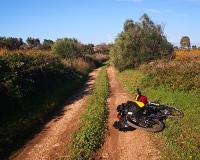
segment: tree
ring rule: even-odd
[[[187,36],[183,36],[180,41],[180,46],[184,48],[188,48],[189,50],[190,46],[190,38]]]
[[[20,47],[23,43],[22,38],[17,39],[19,38],[9,37],[5,38],[7,37],[0,37],[0,48],[6,48],[10,50],[13,50],[21,48]]]
[[[80,47],[81,45],[79,41],[78,43],[78,40],[74,38],[64,38],[62,39],[57,39],[55,43],[53,44],[52,48],[52,52],[53,54],[57,54],[64,58],[69,59],[71,60],[80,56],[81,56]]]
[[[51,48],[54,43],[53,41],[49,39],[50,40],[44,39],[43,44],[41,45],[39,45],[38,49],[43,50],[51,50]]]
[[[124,29],[121,33],[120,32],[115,40],[115,41],[110,50],[110,54],[111,60],[114,64],[117,69],[121,71],[126,69],[129,68],[137,67],[138,66],[142,63],[147,62],[158,59],[165,59],[170,58],[173,54],[173,45],[167,41],[166,36],[165,38],[163,29],[164,30],[162,26],[158,24],[156,24],[151,20],[147,14],[143,14],[140,19],[140,22],[133,22],[135,21],[129,19],[125,21],[123,29]]]
[[[29,46],[32,47],[39,47],[41,45],[40,42],[39,38],[33,39],[35,38],[28,37],[26,41]]]
[[[94,54],[94,48],[93,50],[94,44],[82,44],[80,48],[81,49],[81,53],[84,55],[89,54]]]

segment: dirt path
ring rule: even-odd
[[[84,110],[84,106],[87,102],[89,96],[89,92],[99,69],[90,72],[89,79],[85,85],[81,87],[79,91],[68,100],[62,111],[56,114],[54,118],[48,123],[47,123],[42,132],[35,136],[35,138],[29,142],[26,146],[17,153],[9,158],[11,160],[55,160],[63,155],[66,155],[66,142],[70,142],[70,135],[71,133],[77,125],[77,122]],[[108,122],[109,120],[109,134],[106,138],[105,143],[99,151],[95,155],[95,160],[105,159],[112,160],[152,160],[156,159],[158,151],[157,151],[152,147],[152,143],[145,131],[138,130],[130,131],[125,133],[117,130],[111,125],[117,120],[116,115],[117,114],[116,109],[117,105],[132,99],[132,96],[125,91],[120,85],[117,81],[114,75],[114,70],[110,65],[107,69],[108,76],[110,80],[111,94],[110,98],[108,99],[109,111],[110,112]]]
[[[57,113],[53,119],[48,123],[46,125],[42,131],[42,132],[35,136],[33,140],[32,140],[22,149],[17,153],[9,158],[11,160],[54,160],[62,156],[66,151],[66,142],[70,141],[70,135],[76,126],[77,122],[84,110],[84,106],[88,100],[89,94],[88,94],[90,90],[95,78],[97,74],[100,69],[95,70],[89,74],[89,78],[87,82],[78,90],[76,94],[75,94],[67,101],[62,110]]]
[[[103,146],[98,152],[96,156],[95,160],[105,159],[112,160],[153,160],[157,158],[158,158],[158,151],[155,150],[149,137],[145,131],[137,130],[125,132],[121,132],[113,127],[113,123],[117,120],[116,115],[117,117],[116,107],[120,104],[133,99],[133,97],[125,91],[122,87],[117,81],[115,77],[113,68],[111,66],[107,69],[107,73],[110,80],[111,94],[110,98],[108,99],[109,111],[110,112],[109,117],[109,136],[106,137],[105,143]]]

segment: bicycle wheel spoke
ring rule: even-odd
[[[161,131],[164,127],[164,124],[160,121],[157,119],[153,119],[146,117],[141,117],[137,118],[129,116],[127,116],[127,124],[131,126],[132,127],[145,130],[152,132],[157,132]]]

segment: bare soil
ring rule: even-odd
[[[71,134],[77,126],[80,116],[84,111],[84,106],[88,101],[90,93],[91,88],[98,73],[99,69],[97,69],[92,72],[89,75],[88,81],[69,99],[67,101],[62,110],[53,117],[52,120],[47,123],[42,131],[38,134],[30,141],[18,152],[13,155],[8,159],[13,160],[54,160],[60,157],[67,158],[68,157],[68,153],[66,144],[71,140]],[[112,160],[154,160],[158,158],[159,153],[153,146],[152,141],[148,135],[145,131],[137,130],[130,131],[126,132],[122,132],[117,130],[113,127],[113,123],[117,120],[116,115],[117,115],[116,108],[118,105],[132,99],[132,96],[126,92],[117,80],[114,73],[115,71],[111,65],[107,69],[107,73],[109,78],[111,94],[108,100],[109,110],[108,124],[109,132],[108,136],[105,139],[105,143],[97,152],[94,156],[95,160],[105,159]]]

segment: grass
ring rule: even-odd
[[[98,74],[97,78],[96,78],[91,96],[91,98],[87,106],[86,106],[84,114],[82,115],[80,120],[78,129],[72,133],[72,143],[70,144],[71,148],[71,154],[70,159],[74,160],[75,159],[77,160],[92,159],[92,154],[99,148],[103,145],[105,135],[107,132],[107,114],[108,107],[106,103],[106,101],[109,95],[109,85],[107,76],[105,68],[103,68]]]
[[[143,94],[147,96],[149,101],[156,101],[163,104],[166,104],[175,106],[183,111],[185,115],[183,118],[177,119],[168,119],[164,121],[166,128],[162,132],[154,134],[149,134],[154,142],[157,149],[161,151],[162,159],[173,160],[179,159],[183,160],[188,159],[196,160],[200,159],[200,135],[199,137],[200,121],[199,117],[200,111],[200,94],[194,91],[185,92],[178,90],[173,90],[168,87],[161,85],[155,88],[148,86],[146,89],[145,84],[142,83],[145,78],[145,74],[137,70],[129,70],[119,73],[117,73],[117,77],[130,93],[134,94],[135,92],[136,86],[140,86]]]

